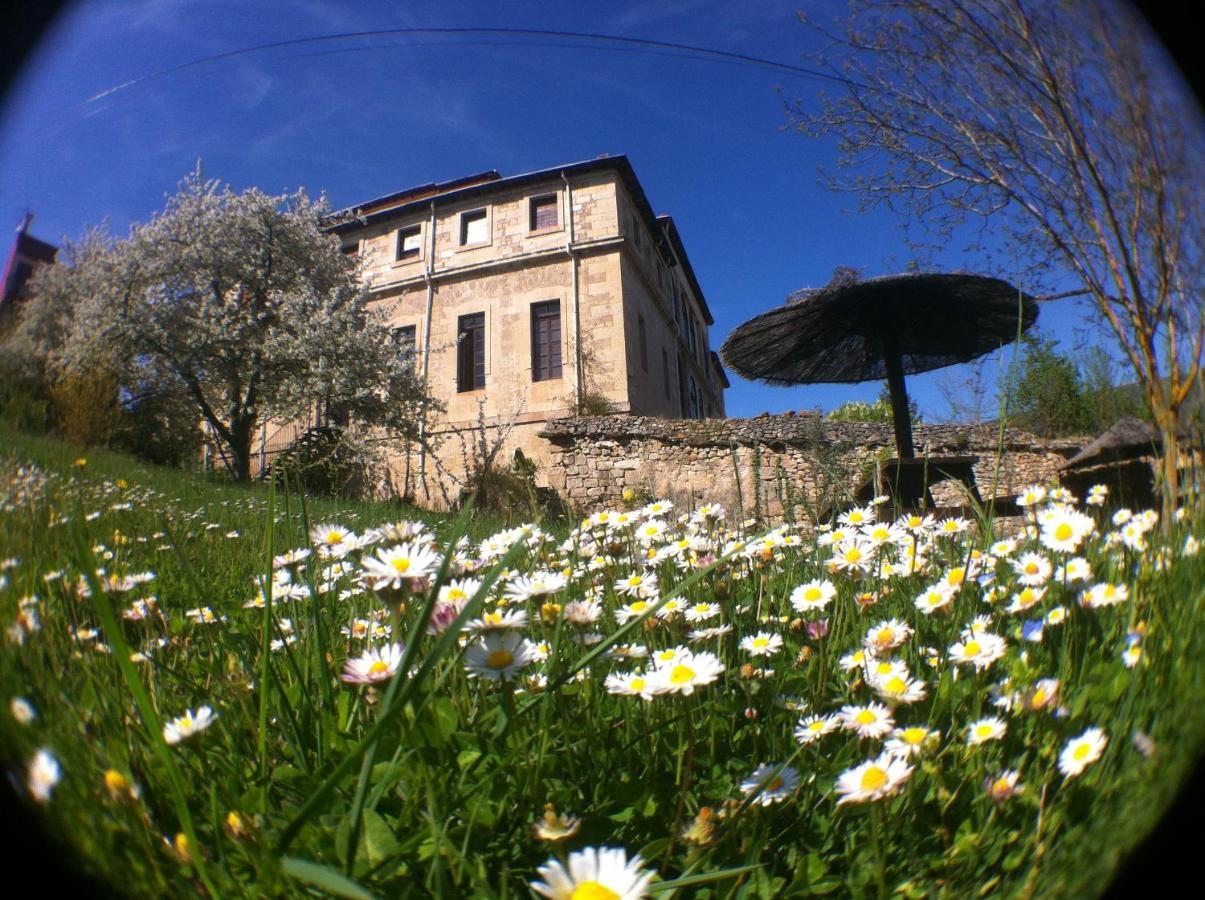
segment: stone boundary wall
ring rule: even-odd
[[[890,426],[867,423],[830,422],[817,415],[788,414],[747,419],[675,420],[633,416],[614,416],[552,420],[539,434],[551,445],[546,473],[549,485],[577,510],[588,511],[618,504],[626,487],[672,501],[681,507],[719,501],[735,514],[811,519],[832,503],[850,497],[879,460],[895,455],[894,434]],[[1001,434],[995,426],[922,425],[913,426],[917,455],[979,455],[975,470],[976,486],[984,499],[994,496],[1015,496],[1025,485],[1054,481],[1059,467],[1086,443],[1087,439],[1044,440],[1016,429],[1006,429],[998,472],[996,459]],[[959,505],[961,493],[953,483],[934,485],[934,500],[940,505]]]

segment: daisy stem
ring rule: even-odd
[[[876,862],[876,868],[875,873],[878,892],[878,897],[882,900],[888,896],[886,888],[885,875],[885,859],[882,851],[880,834],[882,817],[881,809],[877,803],[873,803],[871,807],[871,834],[872,846]]]
[[[663,869],[667,864],[679,832],[677,826],[683,819],[686,797],[691,785],[693,775],[694,737],[692,710],[693,702],[691,698],[685,698],[686,706],[685,723],[685,743],[680,739],[678,765],[678,801],[669,840],[661,864]],[[685,770],[683,774],[683,756],[685,756]]]

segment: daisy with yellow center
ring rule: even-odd
[[[372,684],[387,680],[393,676],[400,665],[404,649],[401,644],[393,643],[378,649],[370,649],[361,656],[347,661],[340,679],[348,684]]]
[[[985,790],[990,799],[997,803],[1003,802],[1020,792],[1023,786],[1019,784],[1019,772],[1007,770],[996,776],[989,776],[985,781]]]
[[[940,738],[940,732],[921,726],[910,726],[905,728],[896,729],[885,745],[885,751],[893,753],[902,758],[906,759],[923,751],[927,745],[936,745]]]
[[[486,632],[481,640],[469,647],[465,654],[465,665],[470,676],[496,680],[511,681],[520,669],[532,663],[538,654],[535,644],[516,631]]]
[[[894,649],[904,643],[912,635],[912,629],[904,623],[896,619],[892,619],[871,627],[868,631],[863,642],[865,648],[872,653],[879,653]]]
[[[1023,708],[1030,711],[1040,711],[1052,707],[1057,703],[1060,684],[1059,679],[1041,679],[1034,684],[1030,690],[1022,699]]]
[[[705,621],[719,615],[720,611],[719,605],[715,603],[700,602],[686,609],[685,613],[685,617],[688,622],[696,622]]]
[[[407,585],[415,579],[425,578],[435,572],[439,565],[440,557],[430,547],[413,544],[403,544],[395,547],[379,550],[375,556],[366,558],[362,562],[362,572],[365,582],[374,590],[397,589]]]
[[[208,728],[217,717],[209,706],[200,706],[195,713],[189,709],[182,715],[171,720],[165,724],[163,731],[164,740],[169,744],[174,745]]]
[[[1079,776],[1086,767],[1100,758],[1109,740],[1100,728],[1089,728],[1084,733],[1068,741],[1059,757],[1059,769],[1067,778]]]
[[[608,693],[625,696],[638,696],[645,700],[651,700],[665,691],[660,681],[644,673],[613,673],[606,678],[605,686]]]
[[[537,895],[554,900],[635,900],[648,896],[648,886],[656,872],[642,870],[643,861],[639,855],[628,861],[623,848],[599,848],[589,847],[569,855],[568,869],[555,859],[538,868],[538,873],[543,880],[530,883],[530,887]]]
[[[739,645],[741,649],[753,656],[770,656],[775,654],[783,647],[783,640],[781,636],[772,633],[760,632],[760,633],[743,638]]]
[[[964,633],[962,639],[949,647],[949,660],[960,665],[971,665],[978,671],[983,671],[1005,655],[1007,643],[999,636],[987,632],[976,631]]]
[[[799,721],[794,733],[797,741],[801,744],[809,744],[834,731],[840,723],[835,715],[813,715]]]
[[[816,580],[795,588],[790,595],[789,601],[795,610],[801,612],[821,611],[832,601],[836,594],[836,588],[829,580]]]
[[[853,731],[861,738],[877,739],[890,733],[895,726],[890,710],[885,706],[875,703],[871,703],[864,706],[850,705],[843,707],[837,715],[839,722],[845,729]]]
[[[1115,605],[1126,601],[1129,597],[1128,587],[1124,584],[1101,583],[1094,586],[1081,595],[1081,604],[1086,608],[1100,608]]]
[[[897,673],[893,672],[884,676],[874,677],[870,681],[871,686],[880,697],[890,704],[905,704],[917,702],[924,699],[926,695],[926,689],[924,683],[913,678],[906,673]]]
[[[658,663],[651,676],[665,693],[677,693],[688,696],[692,694],[696,688],[712,684],[724,671],[725,667],[714,654],[707,652],[692,653],[688,650],[680,655],[672,662]]]
[[[836,792],[842,796],[837,805],[878,800],[896,793],[909,779],[914,769],[893,753],[888,752],[844,772],[839,776],[835,788]]]
[[[766,806],[785,800],[799,787],[801,779],[798,772],[793,767],[760,764],[749,777],[741,785],[741,792],[747,797],[754,795],[754,802]]]
[[[977,746],[995,740],[1001,740],[1006,733],[1007,727],[1004,721],[995,717],[989,717],[973,722],[968,728],[967,742],[969,746]]]

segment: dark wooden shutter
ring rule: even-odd
[[[479,313],[458,317],[457,392],[464,392],[483,388],[485,384],[485,364],[484,313]]]
[[[532,335],[532,363],[533,381],[556,379],[562,377],[562,365],[560,331],[560,301],[547,301],[532,305],[531,321]]]
[[[559,223],[557,198],[556,194],[552,194],[532,198],[530,202],[530,230],[538,230],[556,227]]]

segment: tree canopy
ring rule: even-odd
[[[384,436],[413,435],[424,396],[411,364],[396,350],[382,310],[370,304],[355,261],[343,253],[337,238],[323,232],[326,201],[309,199],[304,190],[272,197],[254,188],[238,193],[218,181],[203,179],[198,171],[184,179],[164,209],[121,241],[96,228],[66,250],[67,265],[50,266],[32,279],[30,305],[13,337],[46,376],[118,365],[118,380],[127,397],[160,394],[186,397],[200,422],[208,423],[236,479],[249,478],[252,441],[259,424],[300,419],[316,406]]]

